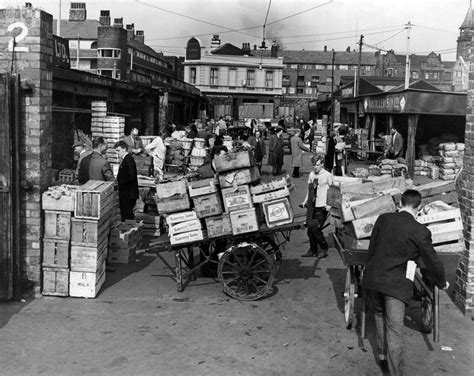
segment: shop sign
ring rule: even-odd
[[[53,35],[53,65],[58,67],[65,68],[70,68],[70,54],[68,41],[66,39]]]
[[[194,38],[192,38],[188,41],[186,49],[186,60],[200,60],[201,58],[201,48],[200,44],[198,40]]]
[[[395,94],[393,95],[388,95],[384,97],[374,98],[364,98],[364,112],[404,112],[406,103],[405,94]]]
[[[342,89],[341,94],[341,96],[342,98],[353,97],[353,87],[349,87],[349,88]]]

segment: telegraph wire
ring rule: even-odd
[[[376,46],[391,39],[404,32],[405,30],[406,29],[402,29],[400,30],[394,34],[390,36],[385,39],[374,44]]]
[[[271,25],[282,21],[299,15],[306,13],[313,10],[324,6],[329,4],[333,2],[333,0],[330,0],[330,1],[307,9],[296,13],[285,17],[268,23],[267,25]]]

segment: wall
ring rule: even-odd
[[[22,259],[22,278],[24,283],[31,282],[37,286],[40,286],[42,247],[41,242],[42,230],[41,194],[51,180],[52,98],[52,16],[38,9],[26,8],[0,9],[0,72],[10,72],[12,65],[12,52],[8,51],[8,45],[12,40],[13,34],[17,36],[15,59],[13,63],[13,73],[20,75],[24,89],[20,97],[20,156],[21,184],[23,188],[21,192],[21,216],[20,220],[22,237],[20,243]],[[27,34],[22,40],[20,31]],[[11,32],[7,30],[9,26],[13,28]],[[10,26],[16,23],[18,27]]]

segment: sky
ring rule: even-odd
[[[270,46],[273,40],[277,40],[282,48],[290,50],[322,50],[326,45],[329,50],[358,49],[360,34],[364,35],[362,51],[373,52],[378,48],[402,54],[406,53],[408,36],[407,23],[411,22],[409,52],[425,55],[432,51],[441,54],[443,61],[454,61],[456,57],[456,40],[459,34],[459,28],[466,15],[471,0],[251,0],[90,0],[86,2],[88,19],[98,19],[100,10],[110,10],[111,19],[123,17],[124,24],[134,23],[135,30],[144,30],[146,44],[166,55],[184,56],[186,43],[190,37],[197,36],[204,46],[209,46],[213,34],[219,34],[222,43],[231,43],[239,47],[245,42],[260,46],[263,38],[265,25],[266,46]],[[68,19],[70,2],[63,0],[30,0],[34,7],[43,9],[58,18],[61,3],[61,19]],[[1,0],[1,6],[23,6],[23,1]]]

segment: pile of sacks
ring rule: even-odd
[[[440,166],[439,177],[443,180],[454,180],[457,174],[461,169],[463,165],[463,161],[464,151],[465,146],[464,143],[457,143],[451,142],[449,143],[441,143],[439,146],[439,153],[441,157]]]
[[[168,146],[166,151],[165,162],[167,164],[177,166],[182,166],[185,162],[186,158],[183,146],[181,142],[172,138],[167,138],[164,144]]]
[[[426,176],[434,180],[439,179],[439,172],[440,170],[437,164],[439,164],[438,160],[431,156],[423,156],[420,160],[415,160],[414,173],[415,176]]]
[[[393,177],[400,176],[404,176],[406,173],[408,169],[406,164],[402,163],[398,160],[390,159],[383,159],[379,165],[380,169],[382,175],[389,175]]]

